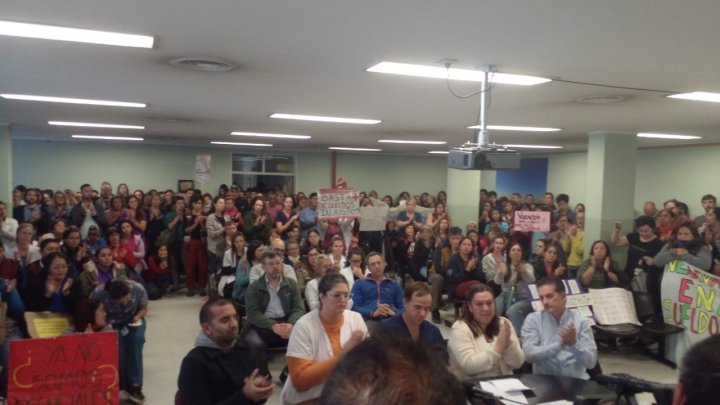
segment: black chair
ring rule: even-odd
[[[666,324],[655,312],[651,296],[646,292],[633,292],[633,300],[636,313],[641,325],[628,324],[606,325],[594,325],[593,328],[596,333],[596,338],[603,339],[633,338],[637,338],[637,342],[643,353],[661,363],[669,366],[674,369],[678,366],[665,357],[666,341],[666,337],[673,334],[681,333],[685,330],[674,325]],[[655,341],[658,344],[657,351],[653,351],[650,347]]]
[[[646,292],[634,292],[633,295],[636,312],[640,321],[643,325],[640,331],[640,341],[642,345],[644,354],[654,359],[659,362],[667,365],[674,369],[678,366],[676,363],[671,361],[665,357],[666,345],[666,338],[671,335],[681,333],[684,329],[675,325],[665,323],[661,314],[656,314],[651,295]],[[653,351],[649,346],[651,345],[642,342],[647,340],[658,342],[657,351]]]

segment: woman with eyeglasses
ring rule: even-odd
[[[518,368],[523,364],[525,357],[513,326],[509,320],[496,314],[495,299],[492,288],[484,284],[479,284],[472,287],[466,292],[463,306],[460,317],[453,325],[448,345],[451,370],[461,381],[470,378],[479,378],[513,374],[512,370]]]
[[[283,404],[312,403],[319,398],[325,383],[342,354],[351,350],[367,336],[367,328],[360,314],[349,310],[350,289],[344,276],[332,273],[321,278],[318,285],[320,307],[307,313],[296,322],[291,333],[287,350],[287,360],[289,375],[282,392]]]

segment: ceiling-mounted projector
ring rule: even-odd
[[[501,145],[487,145],[481,146],[477,145],[467,144],[460,147],[450,149],[448,157],[448,167],[463,170],[504,170],[519,169],[521,157],[519,152],[508,149]]]

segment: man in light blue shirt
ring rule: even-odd
[[[521,333],[523,350],[527,361],[533,364],[533,373],[565,376],[586,379],[590,379],[586,369],[592,369],[597,363],[597,347],[595,343],[591,327],[587,319],[576,314],[566,309],[566,293],[564,285],[560,279],[555,277],[550,277],[539,280],[536,285],[544,307],[543,311],[532,313],[527,316],[524,322]]]

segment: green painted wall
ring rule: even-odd
[[[433,194],[445,189],[447,174],[446,157],[405,157],[381,155],[342,154],[337,153],[337,176],[345,179],[350,187],[365,191],[376,190],[381,197],[389,193],[395,200],[401,191],[408,191],[411,195],[426,192]]]
[[[211,178],[206,190],[214,192],[221,183],[230,183],[231,153],[229,149],[176,146],[113,144],[94,142],[65,142],[16,140],[12,141],[13,185],[22,184],[48,188],[77,188],[86,181],[97,187],[103,181],[108,180],[115,186],[120,182],[127,182],[131,189],[176,188],[178,179],[193,179],[195,154],[209,152],[212,156]],[[694,147],[641,149],[637,153],[634,205],[635,212],[641,212],[643,202],[648,199],[660,204],[667,199],[676,197],[688,203],[692,216],[701,214],[700,197],[708,192],[720,197],[720,190],[715,173],[720,173],[720,144]],[[390,194],[395,198],[402,189],[414,194],[427,191],[433,194],[446,188],[447,176],[446,160],[442,157],[407,157],[380,155],[366,155],[337,153],[337,176],[345,178],[350,186],[363,190],[376,189],[380,195]],[[585,153],[562,153],[548,156],[548,190],[555,193],[565,192],[570,195],[572,204],[587,201],[587,161]],[[328,186],[331,180],[331,154],[324,152],[311,153],[293,153],[297,158],[297,189],[305,192]],[[485,176],[482,183],[492,189],[491,180]]]

